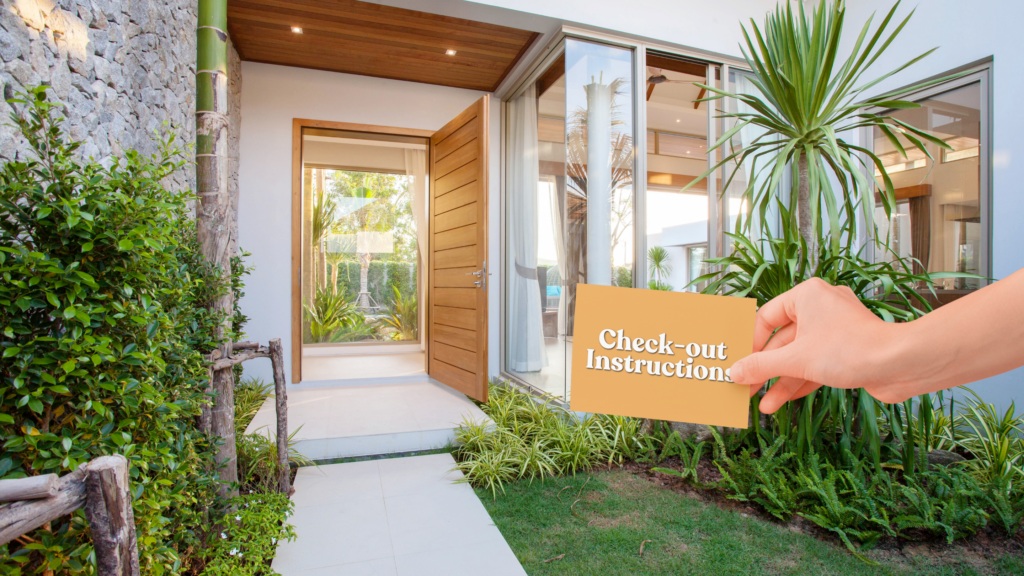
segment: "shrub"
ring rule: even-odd
[[[238,436],[236,443],[238,458],[238,469],[239,483],[244,491],[271,492],[276,491],[278,486],[278,468],[276,436],[269,430],[260,429],[251,434]],[[312,461],[294,449],[296,443],[293,439],[299,429],[295,429],[290,435],[288,441],[289,462],[299,466],[310,466],[315,465]]]
[[[324,287],[317,289],[314,303],[303,305],[307,333],[304,339],[307,343],[315,343],[330,342],[335,333],[344,328],[349,328],[363,324],[364,318],[354,301],[347,300],[343,292]]]
[[[250,493],[231,500],[233,510],[226,513],[218,524],[221,530],[213,539],[205,554],[207,562],[203,574],[207,576],[246,576],[254,574],[277,574],[268,567],[274,557],[278,542],[294,540],[296,536],[293,527],[285,522],[292,513],[294,506],[287,496],[275,493]]]
[[[272,385],[258,378],[242,378],[236,385],[234,391],[235,424],[236,436],[241,436],[264,403],[266,399],[274,395]]]
[[[456,431],[456,448],[453,453],[464,476],[462,481],[486,488],[495,496],[506,482],[524,478],[533,479],[588,470],[598,463],[621,462],[638,454],[643,445],[639,419],[618,416],[592,415],[582,418],[561,406],[524,392],[507,383],[491,382],[489,402],[480,407],[494,422],[493,428],[481,422],[464,421]]]
[[[199,543],[216,484],[211,441],[195,425],[207,398],[209,378],[202,355],[213,348],[213,329],[222,319],[207,312],[205,305],[228,287],[201,258],[189,214],[190,194],[165,190],[160,183],[186,161],[170,136],[154,157],[130,151],[107,166],[75,158],[79,144],[65,139],[55,104],[46,101],[44,87],[12,102],[24,107],[11,116],[31,146],[34,158],[6,163],[0,171],[0,328],[3,332],[0,371],[0,477],[11,478],[50,473],[65,474],[98,455],[120,453],[128,458],[142,571],[148,575],[177,571],[185,551]],[[39,530],[27,536],[34,541],[46,541],[45,548],[9,544],[9,555],[0,561],[0,569],[10,574],[63,565],[66,574],[89,572],[91,547],[81,512],[53,521],[52,534]]]

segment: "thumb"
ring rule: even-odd
[[[735,383],[750,385],[760,384],[774,377],[787,376],[802,378],[803,370],[798,369],[794,346],[790,344],[781,348],[755,353],[736,362],[730,369],[730,377]]]

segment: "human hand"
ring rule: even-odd
[[[771,378],[780,377],[760,401],[760,411],[772,414],[787,401],[801,398],[825,384],[839,388],[865,388],[875,398],[887,402],[903,401],[893,373],[893,364],[898,364],[898,357],[892,359],[890,353],[898,333],[897,326],[883,321],[864,306],[849,288],[833,286],[818,278],[812,278],[770,301],[758,310],[755,325],[753,354],[737,362],[730,370],[731,379],[737,383],[751,385],[751,397]]]

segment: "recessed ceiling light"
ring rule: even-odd
[[[681,121],[682,120],[678,119],[676,121],[677,123]]]
[[[456,50],[452,49],[447,49],[445,53],[447,54],[445,55],[453,56],[457,54]]]
[[[304,30],[300,27],[296,26],[292,26],[291,29],[292,32],[298,34],[302,34]]]

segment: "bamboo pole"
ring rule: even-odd
[[[227,0],[198,0],[196,96],[196,176],[198,200],[197,207],[197,233],[204,259],[219,267],[226,280],[231,268],[230,255],[232,221],[228,181],[227,50]],[[210,426],[213,435],[222,439],[217,454],[221,482],[220,493],[226,497],[237,495],[237,462],[234,427],[233,376],[230,367],[213,369],[212,386],[215,395]],[[212,306],[214,311],[224,314],[225,321],[218,331],[221,357],[231,358],[231,341],[226,339],[232,311],[232,295],[229,290],[216,299]]]

